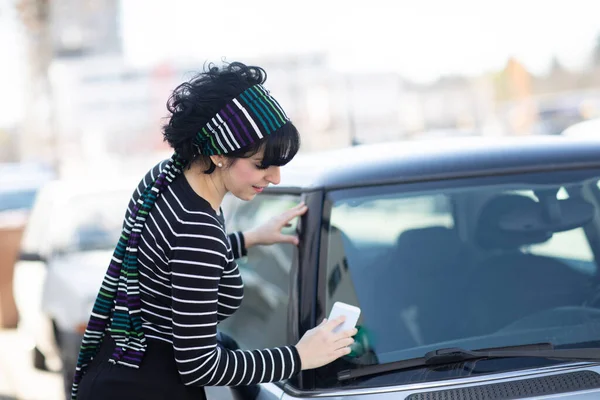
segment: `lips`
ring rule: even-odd
[[[253,189],[258,193],[262,192],[264,189],[264,187],[258,186],[254,186],[253,184]]]

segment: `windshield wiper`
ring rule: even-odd
[[[338,380],[343,381],[366,376],[421,367],[431,367],[463,362],[494,358],[526,357],[569,360],[574,361],[600,361],[600,348],[589,348],[555,349],[551,343],[540,343],[515,346],[500,347],[477,350],[467,350],[459,348],[445,348],[428,352],[423,357],[376,365],[354,370],[346,370],[338,372]]]

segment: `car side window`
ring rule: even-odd
[[[264,348],[288,345],[287,338],[287,316],[290,281],[290,273],[294,248],[292,244],[277,244],[266,246],[256,246],[249,249],[247,256],[237,261],[244,283],[244,295],[243,306],[231,317],[219,324],[219,330],[235,339],[241,348],[248,349]],[[250,202],[230,198],[225,202],[224,213],[228,232],[243,231],[256,227],[299,203],[299,196],[279,194],[262,194]],[[295,234],[297,221],[293,220],[291,226],[282,229],[283,234]]]

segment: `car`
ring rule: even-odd
[[[20,241],[31,208],[39,188],[49,181],[55,178],[54,171],[42,163],[0,163],[0,328],[15,328],[18,322],[18,317],[12,287],[12,282],[15,262],[18,255]]]
[[[259,399],[289,400],[311,398],[383,399],[598,399],[600,393],[600,141],[556,136],[482,137],[421,142],[417,141],[366,145],[299,156],[281,169],[281,184],[267,188],[250,203],[228,196],[223,204],[228,231],[247,230],[303,200],[309,211],[284,231],[299,235],[300,245],[283,244],[253,247],[238,263],[245,283],[245,299],[239,311],[218,326],[220,331],[234,339],[243,350],[294,344],[328,315],[334,302],[343,302],[362,309],[351,354],[321,368],[303,371],[290,380],[260,385]],[[207,388],[208,396],[227,396],[226,388]]]
[[[21,241],[20,257],[15,266],[13,285],[19,316],[18,332],[31,344],[33,366],[39,369],[62,371],[66,396],[70,396],[70,389],[81,342],[97,293],[120,235],[126,208],[137,182],[112,180],[105,182],[94,180],[88,181],[62,179],[49,182],[41,188],[35,201]]]
[[[594,118],[592,119],[586,120],[572,125],[567,128],[561,133],[563,136],[567,136],[571,137],[573,136],[593,138],[600,139],[600,118]]]
[[[52,180],[56,179],[56,175],[52,169],[44,164],[32,163],[0,163],[0,213],[19,210],[30,210],[33,205],[38,189],[48,182]]]
[[[447,129],[432,129],[411,133],[409,137],[411,141],[412,140],[435,140],[443,138],[455,138],[477,136],[481,134],[477,131],[473,129],[445,128]]]

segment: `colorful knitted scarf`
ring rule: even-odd
[[[73,382],[71,398],[76,400],[79,385],[89,365],[97,353],[107,331],[114,340],[116,346],[109,361],[116,364],[139,369],[146,347],[146,339],[142,328],[140,290],[139,286],[137,253],[141,235],[147,218],[156,201],[161,194],[183,170],[188,163],[175,153],[163,167],[156,179],[145,188],[124,224],[123,230],[98,294],[82,341]],[[254,85],[226,104],[197,134],[193,142],[201,155],[225,154],[241,149],[261,140],[285,124],[290,120],[277,102],[262,85]]]
[[[82,341],[74,378],[71,397],[76,400],[79,384],[87,367],[97,352],[107,331],[117,344],[109,362],[139,368],[146,346],[146,341],[142,330],[137,262],[137,250],[144,225],[148,215],[162,191],[182,172],[185,162],[175,154],[165,165],[154,182],[148,185],[141,195],[124,224],[123,230],[98,294]]]

